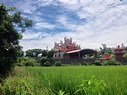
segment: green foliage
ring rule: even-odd
[[[115,60],[116,59],[109,59],[111,60],[106,60],[102,62],[102,65],[106,66],[107,65],[116,65],[114,66],[119,65],[122,64],[120,62]]]
[[[61,90],[60,89],[57,93],[57,95],[68,95],[70,94],[65,94],[65,92]]]
[[[21,32],[25,32],[25,28],[30,27],[31,27],[33,22],[31,21],[33,20],[28,20],[27,18],[23,18],[21,15],[21,12],[15,12],[12,16],[12,20],[15,24],[16,22],[16,27],[18,25],[19,28],[21,28]]]
[[[30,49],[26,51],[26,56],[31,57],[38,57],[38,54],[42,54],[41,57],[46,57],[46,55],[49,59],[51,57],[49,56],[53,56],[51,55],[49,50],[49,55],[47,50],[37,49]]]
[[[25,18],[21,17],[21,13],[19,12],[15,12],[14,14],[10,15],[8,12],[12,11],[16,8],[11,8],[7,9],[5,5],[3,4],[4,3],[0,4],[0,76],[4,76],[8,75],[10,71],[12,71],[14,64],[19,56],[21,56],[21,48],[23,48],[19,45],[19,41],[22,37],[21,33],[16,30],[22,29],[21,30],[26,28],[26,27],[25,23],[28,19],[24,21],[24,19]],[[24,26],[19,26],[20,24],[21,22],[23,25]],[[32,25],[32,21],[30,21],[31,23]]]
[[[81,63],[77,63],[76,65],[83,65]]]
[[[26,56],[31,57],[37,57],[37,55],[42,53],[43,50],[41,49],[30,49],[26,51]]]
[[[77,88],[74,89],[74,87],[81,83],[81,80],[88,80],[92,81],[91,86],[95,87],[94,88],[90,87],[92,88],[89,87],[90,91],[92,89],[100,88],[98,90],[100,91],[101,95],[112,95],[112,92],[117,94],[121,92],[115,92],[118,90],[114,90],[116,89],[120,89],[118,91],[122,91],[122,88],[119,88],[120,84],[124,85],[123,87],[124,91],[125,91],[124,87],[125,85],[125,81],[122,83],[123,78],[122,76],[119,80],[118,76],[115,76],[113,78],[113,75],[118,74],[118,75],[122,72],[127,71],[125,70],[126,66],[124,69],[124,70],[122,69],[123,67],[122,68],[118,67],[119,68],[113,67],[99,67],[99,68],[94,66],[92,67],[80,67],[76,66],[74,67],[69,67],[51,68],[45,69],[43,68],[46,73],[46,71],[49,72],[44,74],[47,75],[42,77],[46,77],[47,83],[49,83],[49,87],[52,87],[52,90],[59,92],[59,90],[61,90],[65,93],[68,93],[70,95],[84,95],[86,94],[75,93],[73,93],[79,89]],[[91,79],[92,74],[94,76],[96,76]],[[106,88],[105,84],[107,84],[108,88]],[[118,82],[112,82],[113,80],[117,81]],[[94,95],[100,95],[98,94],[91,94]],[[116,83],[118,87],[115,87]],[[125,73],[123,73],[123,77]],[[121,71],[121,69],[123,70],[124,71]],[[95,84],[95,86],[92,85]],[[103,90],[104,87],[104,92]],[[52,78],[51,76],[52,74]],[[82,78],[81,76],[82,74]],[[113,89],[111,88],[115,88]],[[89,95],[91,95],[90,93]]]
[[[102,65],[101,61],[98,60],[94,62],[95,65],[100,66]]]
[[[98,54],[98,58],[102,58],[102,52],[100,51],[99,50],[97,56]]]
[[[115,55],[113,54],[111,54],[110,59],[115,59]]]
[[[52,58],[54,53],[54,51],[50,50],[49,52],[48,50],[47,56],[48,58]]]
[[[108,60],[104,60],[102,63],[103,66],[107,66],[109,61]]]
[[[42,57],[46,57],[47,55],[47,50],[43,50],[42,53]]]
[[[62,66],[62,62],[60,61],[56,61],[55,64],[55,66]]]
[[[127,93],[127,89],[126,91],[127,85],[127,66],[100,66],[102,67],[94,66],[74,66],[58,67],[52,66],[54,67],[26,67],[16,67],[15,76],[14,75],[7,78],[0,87],[0,88],[2,92],[1,94],[4,95],[85,95],[86,92],[87,94],[88,95],[126,95]],[[91,79],[91,76],[95,76],[93,77]],[[80,94],[83,93],[85,94]]]
[[[95,65],[100,66],[107,66],[108,64],[108,66],[112,65],[117,66],[117,65],[121,65],[121,62],[114,60],[116,59],[111,59],[109,60],[104,60],[102,61],[98,60],[94,62]]]
[[[80,85],[76,86],[77,89],[75,93],[77,95],[102,95],[102,93],[106,92],[107,88],[107,85],[103,82],[105,81],[101,80],[96,79],[93,75],[92,79],[86,80],[82,80],[82,83]]]
[[[17,64],[15,65],[22,66],[35,66],[36,65],[36,61],[32,58],[28,57],[20,57],[19,59],[18,57]]]
[[[47,62],[44,62],[44,66],[51,66],[51,63],[49,61],[45,61]]]
[[[30,75],[29,71],[28,73],[26,69],[25,70],[21,70],[21,69],[22,68],[18,68],[16,69],[20,69],[20,71],[17,71],[15,76],[13,77],[9,77],[4,81],[3,85],[0,85],[1,92],[0,94],[5,95],[53,95],[53,94],[50,89],[48,89],[42,85],[44,84],[38,80],[36,80],[38,79]]]
[[[26,56],[31,57],[37,57],[37,55],[42,53],[43,50],[41,49],[30,49],[26,51]]]
[[[127,54],[125,54],[124,53],[123,58],[127,58]]]
[[[113,49],[107,47],[106,44],[102,44],[102,46],[103,48],[100,47],[100,52],[102,55],[105,54],[111,54],[113,50]]]
[[[44,63],[49,61],[50,63],[50,59],[46,57],[42,57],[41,60],[41,66],[45,66],[45,64]]]
[[[18,55],[19,57],[19,52],[20,46],[18,46],[18,39],[20,39],[19,35],[14,28],[14,27],[11,21],[11,16],[9,15],[7,10],[4,4],[1,4],[0,7],[0,54],[1,52],[0,57],[0,75],[5,75],[9,73],[10,70],[11,72],[12,68],[11,68],[14,63],[16,58],[17,58]]]
[[[14,79],[10,79],[10,81],[6,81],[2,87],[1,86],[2,94],[3,95],[32,95],[34,94],[30,91],[34,89],[35,88],[31,86],[29,82],[28,80],[28,82],[23,80],[23,78],[19,80]]]
[[[3,57],[1,58],[0,59],[0,77],[4,77],[5,76],[6,77],[9,73],[9,72],[13,70],[12,66],[13,68],[14,66],[15,60],[13,58],[9,57]]]

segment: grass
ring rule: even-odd
[[[79,84],[80,86],[81,84],[83,89],[86,85],[88,87],[83,91],[87,90],[89,91],[92,93],[88,94],[86,92],[86,95],[91,95],[96,95],[96,94],[91,92],[94,90],[90,90],[94,87],[96,87],[98,90],[98,85],[103,79],[103,83],[104,83],[108,86],[99,94],[106,95],[126,95],[127,93],[127,89],[126,91],[127,85],[127,66],[69,66],[65,67],[16,67],[16,69],[15,76],[11,76],[7,79],[6,79],[4,84],[1,88],[3,92],[3,95],[20,95],[18,94],[25,95],[66,95],[64,94],[71,95],[83,95],[80,93],[74,93],[77,91],[82,87],[79,88]],[[84,81],[86,81],[86,83],[91,83],[91,85],[85,84]],[[93,75],[95,79],[93,80],[92,81]],[[58,94],[61,93],[63,94]]]

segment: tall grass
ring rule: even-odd
[[[18,87],[19,85],[23,85],[23,91],[25,91],[30,94],[23,94],[26,95],[62,95],[58,93],[63,93],[63,95],[65,95],[65,94],[70,95],[83,95],[80,93],[75,93],[78,92],[79,88],[79,85],[84,85],[82,86],[84,89],[84,86],[88,86],[87,88],[89,87],[88,91],[92,91],[90,86],[97,87],[95,88],[96,90],[98,89],[98,85],[97,84],[101,83],[103,80],[103,83],[107,85],[107,88],[102,91],[101,92],[102,95],[126,95],[127,93],[127,89],[126,91],[127,85],[127,66],[69,66],[65,67],[27,67],[23,70],[20,70],[16,72],[16,76],[14,77],[9,77],[5,82],[6,86],[8,84],[12,92],[12,90],[11,88],[15,86]],[[84,81],[91,82],[91,85],[86,85]],[[2,88],[3,86],[3,90],[8,88],[4,85],[0,87]],[[15,85],[12,81],[11,81],[10,80],[16,81]],[[93,75],[95,78],[95,80],[92,80]],[[22,93],[22,91],[19,92]],[[10,86],[13,85],[12,87]],[[90,94],[85,94],[88,95]],[[96,94],[91,94],[94,95]],[[21,68],[23,68],[22,66]],[[5,92],[4,90],[3,92]]]
[[[76,86],[80,84],[82,80],[89,80],[93,76],[97,79],[101,81],[102,79],[106,83],[108,87],[107,91],[109,94],[109,95],[113,94],[111,95],[123,94],[127,93],[127,91],[124,89],[127,88],[127,67],[121,66],[107,66],[103,67],[89,66],[69,66],[67,67],[39,67],[35,69],[36,68],[28,68],[28,70],[36,77],[41,79],[38,80],[42,80],[44,84],[47,88],[49,88],[54,92],[58,92],[60,90],[65,91],[65,92],[70,94],[71,95],[76,91]]]

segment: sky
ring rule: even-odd
[[[54,47],[54,42],[58,42],[63,41],[64,37],[72,38],[74,43],[75,42],[81,46],[81,48],[87,48],[96,49],[103,46],[101,44],[103,43],[107,45],[107,47],[118,47],[116,46],[122,43],[126,46],[127,46],[127,0],[0,0],[0,4],[2,1],[8,7],[16,7],[16,11],[20,11],[21,12],[23,17],[26,17],[32,20],[33,20],[33,27],[26,29],[26,33],[23,33],[23,37],[20,41],[20,45],[23,46],[23,50],[34,49],[46,49],[47,46],[49,50]]]

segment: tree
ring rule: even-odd
[[[123,57],[126,58],[127,58],[127,54],[124,54]]]
[[[51,58],[53,57],[54,51],[52,50],[49,51],[40,49],[30,49],[26,51],[26,56],[31,57],[37,57],[39,55],[37,54],[42,54],[42,57],[46,57]]]
[[[51,49],[49,52],[48,50],[47,57],[51,59],[53,57],[54,53],[53,49],[52,51]]]
[[[42,53],[42,57],[46,57],[47,55],[48,50],[47,52],[47,50],[43,50]]]
[[[20,33],[24,32],[26,27],[28,27],[32,26],[32,20],[27,20],[29,19],[25,18],[22,17],[20,12],[15,12],[14,14],[10,15],[9,12],[11,12],[15,10],[17,8],[13,7],[15,8],[7,8],[3,3],[1,4],[0,5],[0,77],[8,75],[10,71],[11,71],[14,66],[14,64],[19,56],[21,55],[21,46],[19,45],[19,41],[22,37],[22,34]],[[21,31],[18,31],[19,30]]]
[[[102,46],[103,48],[100,47],[100,51],[102,55],[105,54],[111,54],[112,53],[112,49],[107,47],[106,44],[102,44]]]
[[[43,50],[41,49],[30,49],[26,51],[26,56],[33,57],[37,57],[37,55],[42,53]]]

